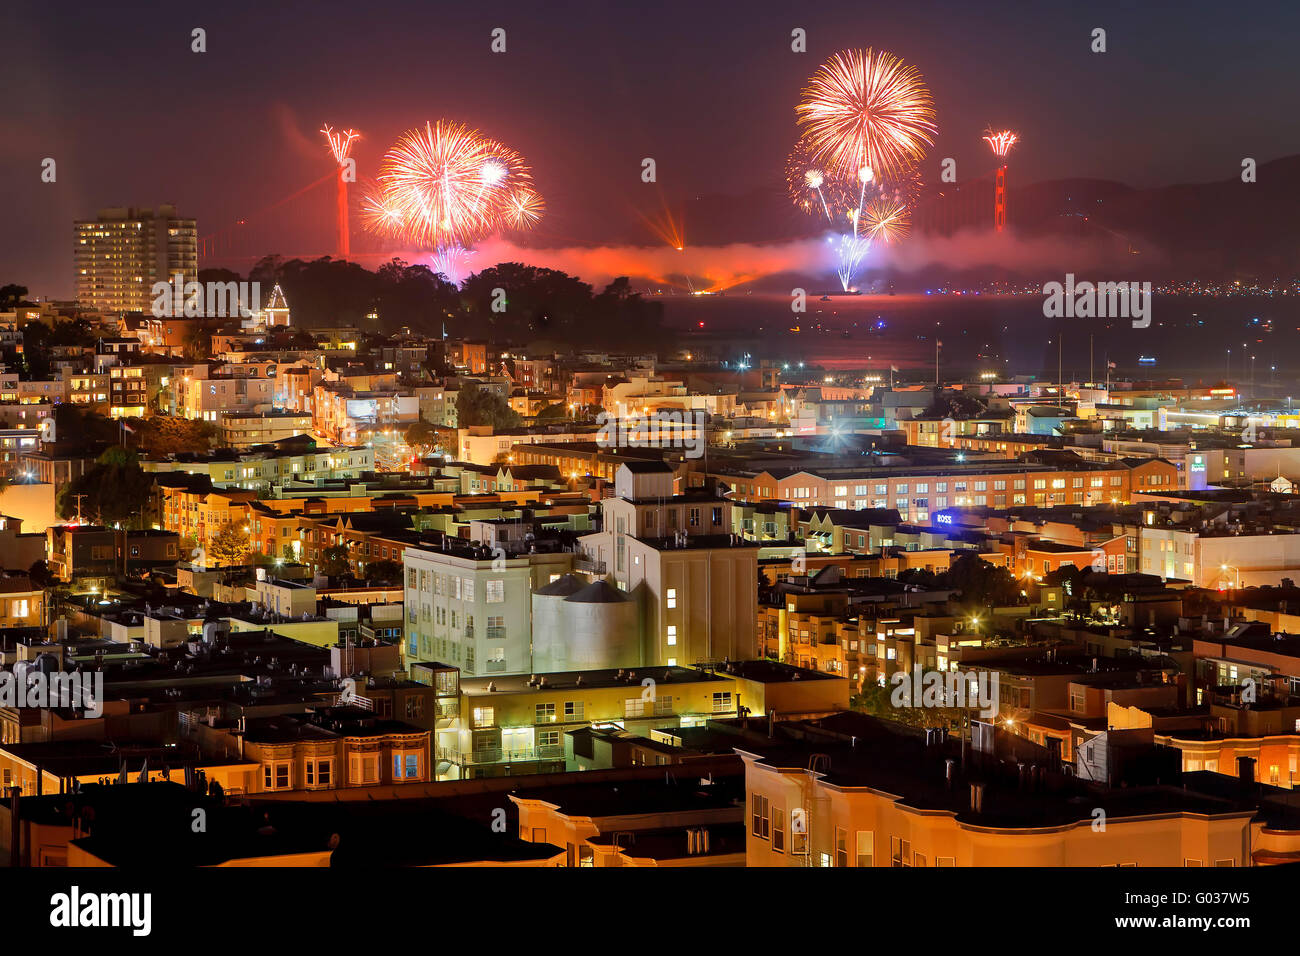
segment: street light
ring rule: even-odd
[[[1240,569],[1234,566],[1230,566],[1222,563],[1220,570],[1224,572],[1231,570],[1235,572],[1234,579],[1234,589],[1240,589]]]

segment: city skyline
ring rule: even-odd
[[[758,884],[804,903],[806,878],[884,902],[870,938],[921,940],[913,913],[953,898],[953,870],[998,874],[1001,892],[942,933],[1105,939],[1143,930],[1285,931],[1286,866],[1300,863],[1300,132],[1293,50],[1300,7],[927,1],[908,5],[733,3],[370,4],[93,5],[22,0],[0,12],[0,176],[9,184],[0,218],[0,860],[20,929],[191,944],[220,905],[219,935],[440,944],[451,921],[512,938],[502,919],[527,917],[531,942],[556,888],[586,889],[585,869],[619,869],[602,892],[666,885],[695,912],[751,922]],[[580,948],[634,925],[617,896],[577,920]],[[376,907],[354,878],[391,873],[431,903],[408,915],[384,879]]]

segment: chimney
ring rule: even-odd
[[[956,772],[956,760],[953,758],[945,758],[945,788],[950,791],[954,788]]]
[[[1255,765],[1255,758],[1244,756],[1238,756],[1237,761],[1239,778],[1248,789],[1252,789],[1256,780]]]

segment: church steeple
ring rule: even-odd
[[[268,327],[290,327],[290,312],[286,298],[278,281],[273,288],[270,298],[264,312],[264,324]]]

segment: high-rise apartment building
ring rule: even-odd
[[[156,282],[169,282],[179,273],[185,282],[197,281],[197,233],[195,219],[177,218],[175,206],[161,205],[157,210],[131,207],[102,209],[95,220],[77,220],[74,253],[77,301],[82,307],[109,313],[138,312],[149,313],[154,299],[152,289]]]

